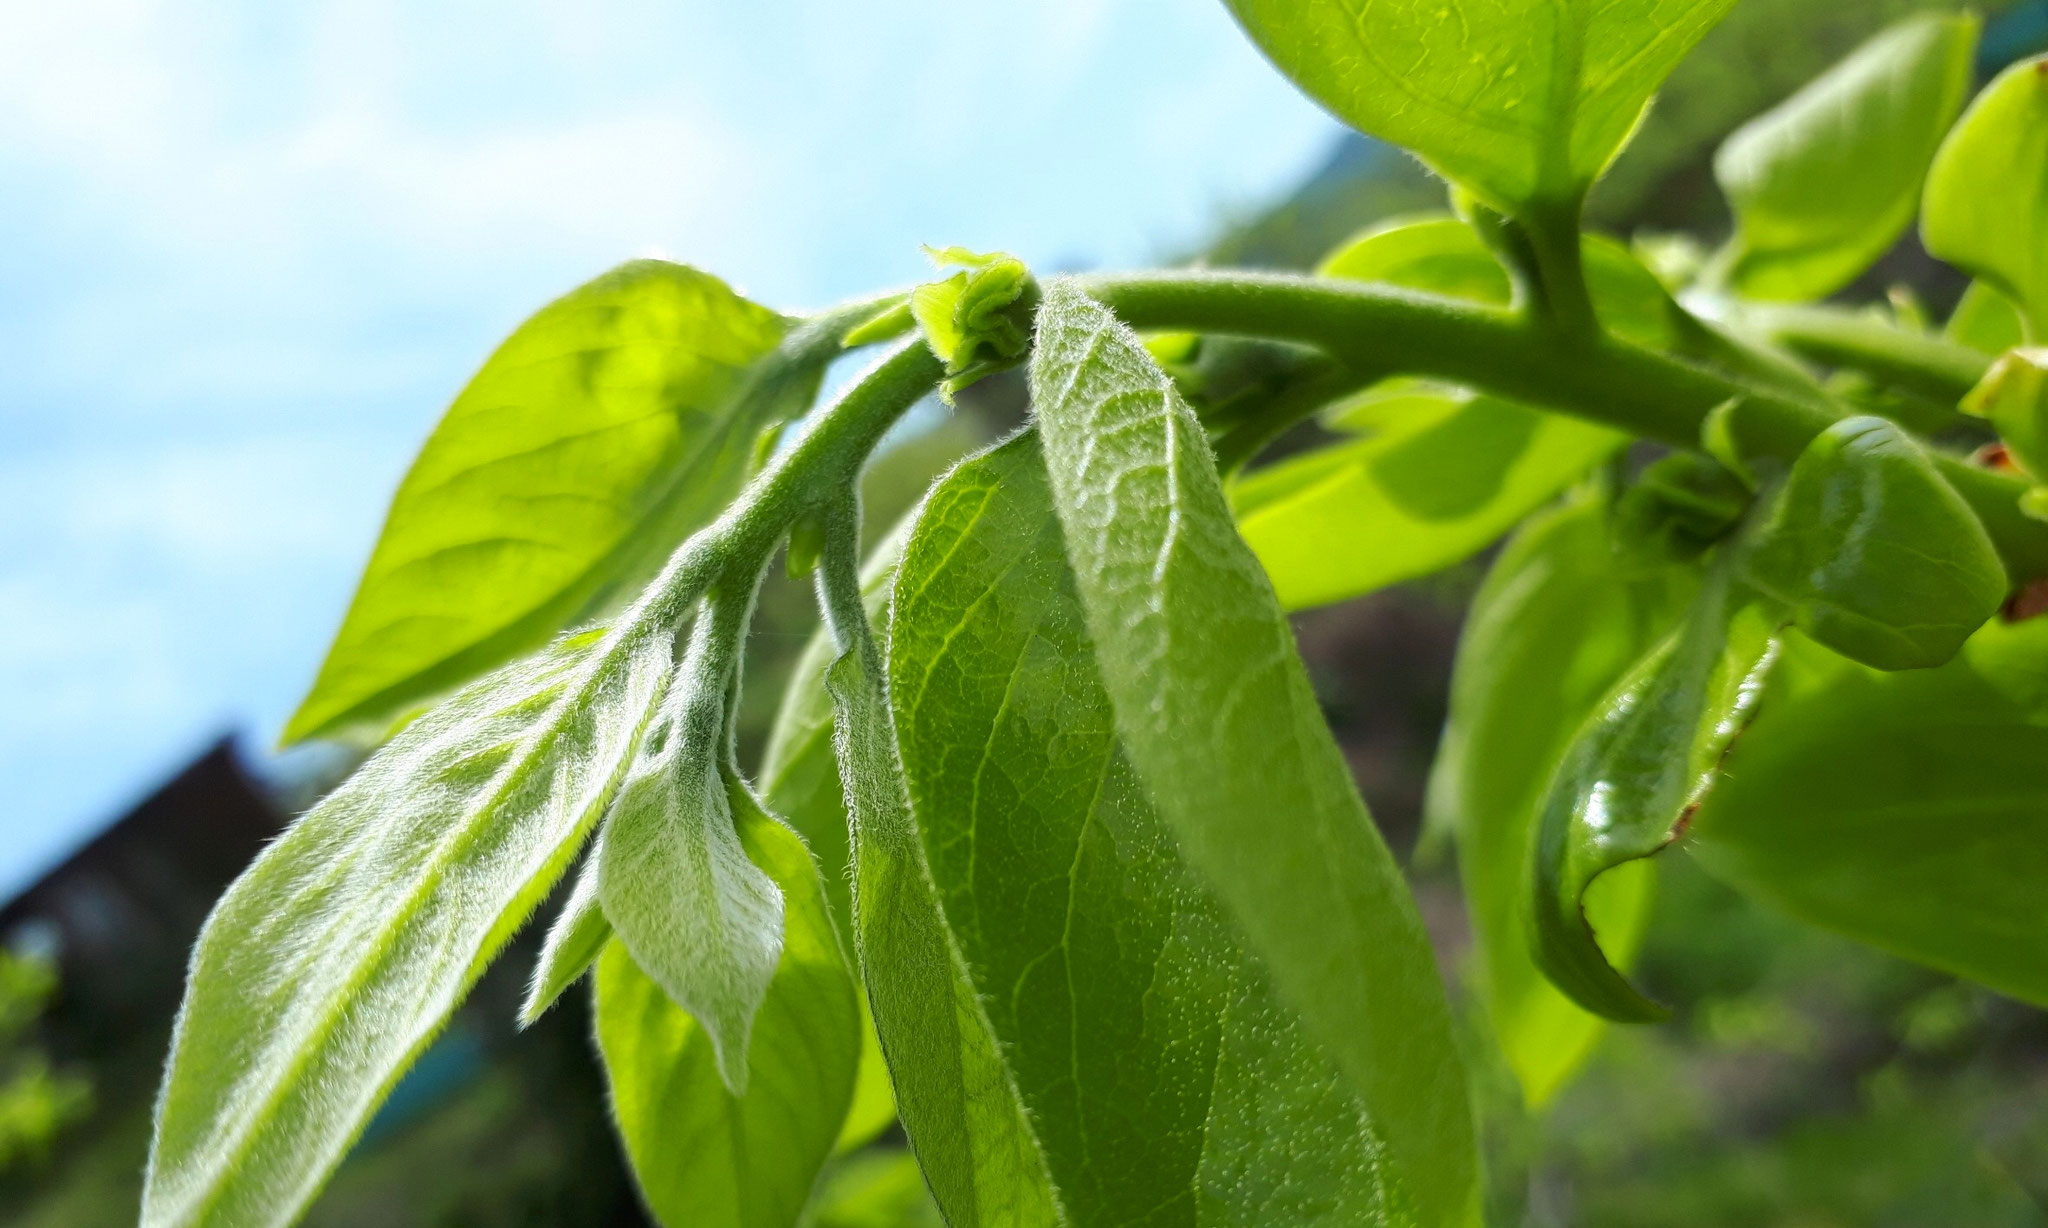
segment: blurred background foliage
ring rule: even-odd
[[[1610,1029],[1588,1068],[1547,1106],[1527,1109],[1464,994],[1467,1038],[1489,1151],[1490,1223],[1533,1226],[1790,1225],[1801,1226],[2048,1225],[2048,1015],[1767,912],[1714,882],[1679,853],[1667,858],[1640,979],[1677,1013],[1664,1027]],[[629,1225],[646,1223],[610,1138],[581,994],[523,1034],[511,1025],[534,939],[503,957],[446,1036],[402,1086],[308,1221],[316,1225]],[[25,1228],[84,1228],[132,1221],[149,1127],[150,1097],[170,1023],[169,1007],[111,1036],[90,1026],[40,954],[0,957],[0,1222]],[[1298,618],[1303,653],[1364,793],[1397,851],[1411,852],[1416,888],[1454,985],[1470,942],[1447,851],[1418,839],[1422,792],[1441,719],[1459,620],[1484,565],[1480,563]],[[1878,28],[1908,12],[1965,5],[1911,0],[1745,0],[1679,71],[1592,203],[1595,225],[1626,237],[1688,231],[1711,245],[1729,225],[1708,168],[1714,145],[1742,120],[1777,101]],[[1444,189],[1403,154],[1352,136],[1314,177],[1269,209],[1231,224],[1199,261],[1305,269],[1357,228],[1395,213],[1442,207]],[[869,541],[912,507],[935,472],[1023,420],[1020,383],[1000,377],[975,386],[954,414],[917,414],[867,476]],[[815,1228],[938,1223],[895,1133],[827,1170]],[[749,652],[744,743],[757,754],[786,672],[816,623],[807,586],[778,576],[764,592]],[[1979,75],[2048,44],[2048,1],[1973,4],[1989,18]],[[1908,239],[1847,295],[1869,297],[1899,283],[1940,307],[1961,290]],[[294,809],[348,765],[338,760],[279,806]]]

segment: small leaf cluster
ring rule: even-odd
[[[648,1206],[663,1223],[767,1228],[939,1217],[951,1225],[1470,1225],[1485,1201],[1466,1061],[1422,917],[1320,710],[1287,616],[1495,553],[1464,630],[1427,818],[1456,844],[1476,945],[1469,973],[1492,1039],[1532,1105],[1567,1082],[1609,1021],[1654,1022],[1668,1011],[1629,976],[1662,851],[1683,841],[1714,874],[1800,917],[2036,1004],[2048,1004],[2048,622],[2020,617],[2048,570],[2048,392],[2048,128],[2048,60],[2015,65],[1969,101],[1977,25],[1958,15],[1899,24],[1729,139],[1714,166],[1736,224],[1717,253],[1671,263],[1582,228],[1582,205],[1670,71],[1733,0],[1229,0],[1249,36],[1307,93],[1360,130],[1404,146],[1450,182],[1448,211],[1388,220],[1340,246],[1312,276],[1169,269],[1040,280],[1013,256],[940,250],[941,280],[799,317],[751,303],[705,271],[631,262],[540,310],[497,350],[450,407],[403,482],[340,633],[286,737],[355,737],[377,749],[230,888],[200,936],[159,1102],[141,1222],[152,1227],[292,1223],[492,959],[554,898],[523,1018],[588,981],[617,1130]],[[1031,410],[1021,431],[940,476],[901,527],[864,549],[857,485],[868,457],[914,404],[1019,367]],[[744,763],[735,726],[755,597],[777,551],[814,583],[823,627],[794,672],[763,761]],[[1941,329],[1917,309],[1829,305],[1918,219],[1926,248],[1974,280]],[[871,364],[829,404],[815,404],[825,367],[860,350]],[[1262,463],[1272,441],[1313,420],[1320,444]],[[896,1122],[909,1151],[873,1145]]]

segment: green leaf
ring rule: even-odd
[[[1405,884],[1368,815],[1318,708],[1287,623],[1262,569],[1237,534],[1201,426],[1133,333],[1069,281],[1048,287],[1030,369],[1032,401],[1078,591],[1125,752],[1187,858],[1215,889],[1280,988],[1356,1090],[1387,1145],[1387,1161],[1425,1224],[1464,1224],[1477,1219],[1477,1165],[1465,1082],[1433,956]]]
[[[1231,499],[1245,540],[1269,574],[1282,606],[1291,610],[1334,602],[1441,570],[1481,550],[1618,448],[1623,438],[1609,429],[1488,397],[1449,393],[1436,396],[1435,413],[1423,409],[1418,396],[1403,404],[1410,416],[1380,434],[1289,458],[1254,472],[1232,486]]]
[[[588,971],[612,936],[612,929],[601,908],[598,895],[599,837],[594,842],[569,896],[549,930],[529,984],[528,992],[518,1016],[522,1027],[533,1023],[573,984]]]
[[[680,1009],[617,940],[605,947],[596,978],[597,1035],[610,1083],[617,1126],[648,1204],[663,1223],[681,1228],[788,1228],[797,1222],[846,1116],[859,1058],[859,1017],[854,986],[825,904],[818,871],[800,838],[764,811],[739,781],[730,781],[732,808],[744,851],[786,899],[779,959],[754,1024],[742,1097],[731,1091],[716,1046],[698,1021]]]
[[[745,632],[743,603],[708,603],[694,625],[686,654],[607,816],[598,856],[598,894],[604,914],[636,963],[702,1026],[717,1055],[719,1069],[735,1097],[745,1092],[750,1027],[779,962],[784,903],[774,881],[748,858],[736,831],[731,782],[722,767],[725,702],[732,686],[738,637]]]
[[[678,542],[721,510],[741,485],[758,431],[802,408],[837,340],[830,331],[791,362],[754,366],[782,337],[786,321],[700,271],[660,261],[640,260],[623,265],[540,310],[495,351],[437,424],[396,495],[349,612],[310,692],[284,731],[287,742],[382,722],[548,640],[556,631],[636,590]]]
[[[2009,351],[1995,361],[1980,383],[1962,400],[1962,410],[1987,419],[1999,434],[2012,461],[2025,473],[2037,479],[2048,475],[2048,348],[2020,348]]]
[[[1950,340],[1987,354],[2000,354],[2025,343],[2024,329],[2017,309],[2007,297],[1982,281],[1973,281],[1967,288],[1945,325],[1944,336]]]
[[[1581,723],[1668,626],[1676,610],[1675,568],[1639,578],[1623,572],[1600,499],[1582,496],[1532,519],[1504,548],[1472,603],[1461,637],[1443,740],[1428,780],[1427,823],[1456,834],[1463,887],[1475,934],[1479,989],[1495,1034],[1530,1106],[1544,1104],[1586,1058],[1605,1025],[1554,988],[1538,971],[1529,952],[1527,852],[1548,781]],[[1604,876],[1588,908],[1591,922],[1618,965],[1626,968],[1648,915],[1652,865],[1643,861]]]
[[[852,1157],[826,1174],[805,1222],[807,1228],[945,1228],[945,1222],[931,1200],[915,1158],[907,1150],[895,1149]]]
[[[1667,1013],[1635,990],[1606,954],[1587,907],[1587,891],[1599,876],[1625,863],[1653,855],[1674,840],[1709,785],[1720,757],[1753,715],[1756,692],[1776,657],[1775,628],[1752,611],[1738,620],[1731,557],[1724,553],[1710,565],[1705,582],[1679,630],[1645,657],[1597,707],[1568,747],[1544,795],[1531,848],[1530,935],[1537,964],[1554,985],[1587,1011],[1623,1022],[1656,1021]]]
[[[1926,668],[1944,663],[1998,608],[2008,591],[2005,570],[1981,522],[1917,444],[1894,424],[1876,417],[1855,417],[1833,424],[1802,451],[1744,557],[1744,580],[1788,607],[1800,629],[1844,655],[1882,669]]]
[[[1119,746],[1035,437],[1029,433],[957,469],[929,495],[897,581],[890,639],[889,686],[917,824],[945,915],[1000,1047],[1007,1083],[1022,1104],[1061,1200],[1076,1222],[1208,1225],[1409,1223],[1380,1168],[1375,1124],[1325,1052],[1317,1049],[1195,871],[1184,863]]]
[[[1969,92],[1979,22],[1973,15],[1926,13],[1909,18],[1883,31],[1778,106],[1739,128],[1716,153],[1715,174],[1737,217],[1728,284],[1739,293],[1762,300],[1805,300],[1826,297],[1852,280],[1891,247],[1915,216],[1928,166]]]
[[[1409,149],[1434,169],[1504,212],[1515,215],[1531,202],[1576,202],[1630,135],[1651,95],[1687,51],[1731,8],[1734,0],[1613,0],[1600,4],[1520,0],[1229,0],[1230,7],[1252,38],[1299,87],[1355,129]]]
[[[264,852],[223,897],[200,935],[160,1097],[141,1220],[149,1228],[282,1226],[299,1215],[410,1062],[424,1049],[485,966],[547,893],[612,795],[654,706],[670,662],[670,637],[638,625],[606,634],[584,633],[482,679],[409,726]]]
[[[835,751],[854,824],[853,854],[857,948],[876,1030],[892,1077],[898,1113],[936,1201],[954,1228],[1044,1228],[1065,1223],[1026,1120],[1005,1080],[1002,1058],[944,919],[910,809],[879,657],[854,590],[834,629],[851,647],[827,671],[827,687],[833,698]],[[828,547],[823,582],[831,585],[839,562]]]
[[[2012,64],[1977,97],[1944,142],[1929,173],[1923,205],[1922,238],[1928,252],[1960,268],[2007,296],[2021,311],[2028,341],[2048,341],[2048,55]]]
[[[1723,778],[1697,816],[1688,845],[1713,873],[1803,919],[1984,984],[2036,1005],[2048,1006],[2048,928],[2041,925],[2042,901],[2048,894],[2048,619],[1988,624],[1946,666],[1893,674],[1860,667],[1796,635],[1788,642],[1784,663],[1766,690],[1752,734],[1731,754]]]
[[[829,909],[845,943],[853,945],[849,818],[833,747],[832,700],[825,687],[825,673],[836,655],[830,634],[822,626],[807,644],[792,669],[763,755],[761,779],[768,805],[804,837],[820,867]],[[865,1145],[896,1121],[897,1113],[888,1071],[865,1000],[861,997],[863,1050],[854,1093],[837,1147],[843,1152]],[[907,519],[873,549],[860,577],[865,606],[871,620],[883,615],[911,521]]]

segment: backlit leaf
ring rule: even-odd
[[[586,858],[571,892],[549,930],[529,984],[529,991],[520,1011],[521,1026],[532,1023],[593,965],[607,942],[611,939],[612,929],[601,908],[597,892],[599,857],[595,848]],[[600,836],[592,845],[601,844]]]
[[[1879,34],[1784,102],[1738,129],[1718,151],[1714,171],[1738,218],[1728,279],[1735,290],[1750,297],[1780,300],[1819,299],[1841,288],[1888,250],[1914,218],[1929,163],[1970,89],[1978,22],[1972,15],[1928,13],[1910,18]]]
[[[160,1100],[141,1220],[149,1228],[257,1228],[288,1223],[300,1213],[411,1061],[424,1049],[491,958],[549,891],[618,785],[670,667],[670,637],[638,624],[613,633],[584,633],[480,680],[405,729],[262,854],[221,899],[199,939]]]
[[[1928,251],[2002,292],[2020,309],[2030,342],[2048,341],[2048,56],[2018,62],[2004,71],[1973,101],[1939,150],[1929,174],[1923,203],[1922,238]]]
[[[720,510],[740,486],[759,430],[807,401],[826,353],[755,369],[784,333],[784,318],[741,298],[709,274],[666,262],[642,259],[621,266],[540,310],[499,347],[450,406],[400,486],[354,599],[309,695],[286,727],[287,741],[377,724],[544,642],[557,631],[637,588],[680,541]]]
[[[1256,43],[1305,92],[1358,130],[1409,149],[1433,168],[1510,215],[1531,201],[1575,202],[1624,144],[1652,94],[1687,51],[1732,7],[1733,0],[1615,0],[1561,4],[1548,0],[1229,0],[1230,7]]]
[[[853,983],[825,905],[818,871],[800,838],[762,810],[742,784],[733,781],[731,807],[745,853],[771,880],[786,903],[779,959],[753,1025],[742,1097],[731,1092],[708,1034],[637,965],[623,943],[615,940],[605,948],[596,977],[596,1026],[618,1128],[646,1201],[663,1223],[679,1228],[789,1228],[797,1222],[845,1119],[859,1057],[859,1016]]]
[[[917,822],[944,910],[1063,1204],[1078,1224],[1395,1224],[1407,1219],[1378,1164],[1382,1149],[1365,1108],[1278,994],[1198,875],[1184,863],[1121,750],[1064,549],[1036,439],[1028,434],[956,470],[928,499],[898,579],[890,639],[889,682]]]
[[[1859,666],[1796,635],[1764,695],[1752,733],[1736,746],[1692,828],[1691,846],[1707,867],[1736,886],[1811,922],[1979,982],[2036,1005],[2048,1006],[2048,928],[2041,925],[2042,901],[2048,897],[2048,618],[2014,624],[1992,623],[1974,635],[1958,656],[1939,669],[1887,673]]]
[[[1994,355],[2025,344],[2024,330],[2017,309],[2007,297],[1983,282],[1972,282],[1951,314],[1943,330],[1946,338],[1984,353]]]
[[[1622,570],[1600,499],[1581,497],[1533,519],[1507,544],[1475,598],[1461,635],[1448,718],[1429,782],[1426,821],[1456,834],[1462,880],[1476,936],[1478,984],[1495,1034],[1531,1106],[1544,1103],[1586,1057],[1605,1025],[1559,992],[1538,971],[1529,953],[1527,852],[1547,783],[1580,725],[1633,664],[1665,632],[1677,610],[1672,571],[1637,578]],[[1642,861],[1615,869],[1589,902],[1589,917],[1608,954],[1625,969],[1647,916],[1652,865]]]
[[[1387,1146],[1388,1163],[1425,1224],[1466,1224],[1477,1215],[1476,1157],[1464,1079],[1433,957],[1403,879],[1363,807],[1345,761],[1329,734],[1268,578],[1235,530],[1205,437],[1196,419],[1132,332],[1070,282],[1061,281],[1047,287],[1029,374],[1033,405],[1078,591],[1124,750],[1185,856],[1215,890],[1280,989],[1356,1090]]]

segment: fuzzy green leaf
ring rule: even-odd
[[[732,684],[736,641],[745,623],[708,606],[695,623],[685,656],[607,816],[598,856],[598,895],[606,917],[633,959],[709,1036],[720,1070],[735,1097],[746,1092],[748,1038],[754,1018],[779,961],[784,902],[773,879],[747,856],[736,830],[727,774],[722,766],[725,702]]]
[[[730,781],[731,808],[744,852],[786,900],[779,958],[753,1027],[742,1096],[732,1092],[716,1046],[700,1023],[678,1007],[618,940],[606,946],[596,977],[596,1033],[607,1072],[618,1129],[647,1203],[663,1223],[680,1228],[791,1228],[798,1219],[839,1134],[852,1094],[860,1046],[856,992],[824,900],[819,872],[799,837],[763,810],[742,783]]]
[[[1599,702],[1672,622],[1677,594],[1670,573],[1635,578],[1622,570],[1600,500],[1584,496],[1532,519],[1506,546],[1472,603],[1461,637],[1443,739],[1428,782],[1427,823],[1454,833],[1477,949],[1478,985],[1494,1032],[1530,1106],[1541,1106],[1581,1064],[1604,1028],[1603,1021],[1574,1004],[1541,975],[1529,954],[1527,852],[1548,781],[1578,728]],[[1604,877],[1589,906],[1589,919],[1616,964],[1626,968],[1648,913],[1651,863],[1627,865]]]
[[[1070,281],[1048,287],[1029,373],[1033,405],[1078,591],[1124,750],[1187,859],[1214,888],[1281,990],[1357,1091],[1387,1146],[1387,1162],[1426,1225],[1466,1224],[1478,1215],[1477,1163],[1465,1084],[1433,955],[1401,875],[1373,825],[1321,714],[1270,583],[1237,533],[1201,426],[1136,336]]]
[[[612,929],[601,908],[598,893],[601,835],[594,842],[568,898],[551,926],[534,969],[519,1017],[522,1027],[536,1021],[573,984],[589,970],[612,935]]]
[[[1968,94],[1979,22],[1974,16],[1930,13],[1909,18],[1880,33],[1780,105],[1737,130],[1717,152],[1714,171],[1738,218],[1728,282],[1740,294],[1773,301],[1823,298],[1849,282],[1891,247],[1916,214],[1928,165]]]
[[[1576,201],[1622,147],[1655,89],[1690,48],[1731,8],[1734,0],[1630,0],[1561,4],[1546,0],[1227,0],[1254,42],[1305,92],[1360,131],[1407,148],[1436,170],[1509,215],[1533,201]]]
[[[1599,705],[1573,739],[1546,790],[1532,842],[1529,933],[1536,962],[1551,982],[1580,1006],[1605,1018],[1636,1023],[1664,1018],[1665,1010],[1641,995],[1620,972],[1591,924],[1586,895],[1596,878],[1626,863],[1653,855],[1674,840],[1709,786],[1721,755],[1753,716],[1757,691],[1778,653],[1772,625],[1751,610],[1739,618],[1731,560],[1717,557],[1679,630],[1647,655]]]
[[[838,632],[851,646],[826,672],[834,704],[834,747],[853,824],[856,942],[874,1023],[892,1077],[898,1113],[936,1201],[954,1228],[1047,1228],[1064,1223],[1030,1130],[1006,1078],[993,1034],[945,923],[911,813],[879,656],[858,604],[857,587]],[[828,550],[824,563],[828,583],[838,562]]]
[[[617,787],[670,667],[669,637],[637,626],[606,634],[586,633],[487,676],[412,724],[266,850],[223,897],[200,936],[160,1098],[141,1218],[146,1228],[265,1228],[297,1217],[408,1065],[423,1050],[491,958],[545,896]]]
[[[378,724],[542,643],[560,629],[634,591],[680,541],[724,507],[744,479],[756,436],[764,426],[801,409],[837,339],[829,333],[793,362],[755,366],[785,333],[783,317],[741,298],[709,274],[660,260],[625,264],[541,309],[496,350],[447,411],[403,480],[349,611],[310,692],[284,731],[287,742]]]
[[[1925,668],[1946,662],[1998,608],[2007,593],[2006,571],[1981,522],[1916,443],[1897,426],[1879,417],[1857,417],[1834,423],[1801,452],[1744,559],[1744,580],[1790,608],[1795,622],[1811,636],[1853,659],[1883,669]]]
[[[2048,897],[2048,619],[1986,625],[1947,666],[1925,671],[1882,672],[1856,665],[1796,635],[1764,695],[1753,731],[1730,755],[1725,774],[1696,817],[1689,845],[1711,872],[1803,919],[1971,979],[2033,1004],[2048,1007],[2048,928],[2041,925],[2042,901]]]
[[[1185,864],[1122,752],[1072,578],[1036,438],[1029,433],[959,468],[929,496],[898,578],[890,639],[890,688],[917,824],[945,913],[1062,1201],[1078,1224],[1393,1224],[1407,1219],[1377,1162],[1381,1147],[1365,1108],[1278,994],[1199,876]]]
[[[2030,341],[2048,342],[2048,55],[2013,64],[1981,92],[1943,143],[1929,173],[1923,205],[1922,240],[1928,251],[1999,290],[2019,308]]]

